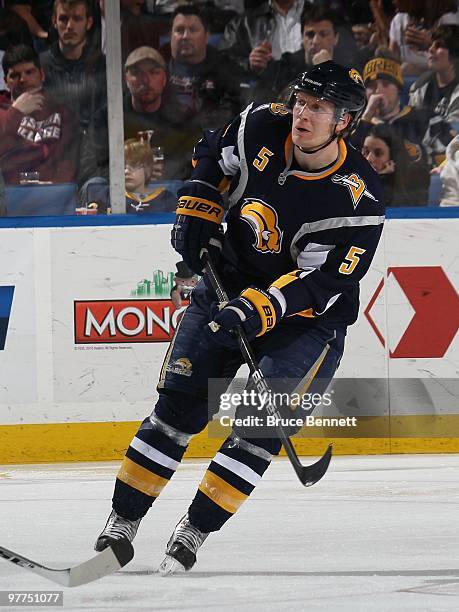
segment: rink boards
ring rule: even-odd
[[[170,218],[164,214],[157,225],[124,217],[73,219],[74,225],[55,226],[66,221],[42,218],[42,227],[11,227],[15,220],[1,221],[0,230],[0,463],[55,461],[107,460],[120,458],[142,418],[152,410],[156,396],[155,385],[167,346],[184,308],[174,306],[169,298],[178,257],[169,247]],[[357,416],[357,427],[309,427],[295,443],[301,455],[322,453],[326,441],[333,440],[335,453],[459,452],[459,401],[457,396],[459,301],[457,293],[459,220],[454,208],[447,218],[389,218],[371,269],[362,282],[360,318],[349,331],[345,354],[340,367],[336,405],[333,410],[319,409],[318,416]],[[203,433],[193,439],[187,456],[204,457],[212,455],[222,441]],[[353,383],[359,391],[354,398]]]

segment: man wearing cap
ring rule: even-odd
[[[157,50],[147,46],[141,46],[132,51],[127,58],[125,64],[125,79],[129,94],[126,99],[125,108],[125,112],[131,110],[137,113],[143,113],[148,115],[150,121],[161,108],[162,102],[162,97],[167,81],[165,60]]]
[[[151,146],[162,146],[165,152],[165,164],[164,173],[154,173],[154,179],[185,179],[191,170],[190,146],[194,139],[194,133],[191,139],[187,138],[187,131],[180,129],[176,121],[173,106],[165,97],[165,93],[167,82],[166,63],[159,51],[147,46],[142,46],[133,50],[126,59],[124,75],[128,92],[124,100],[124,124],[125,138],[142,138],[142,133],[152,129],[150,141]]]
[[[402,106],[401,99],[401,92],[403,85],[403,80],[400,63],[388,52],[381,50],[376,56],[365,65],[363,77],[367,94],[368,103],[359,125],[351,140],[355,147],[361,149],[364,140],[373,124],[384,123],[393,125],[397,132],[403,139],[408,152],[412,161],[426,163],[426,154],[422,145],[422,138],[426,128],[426,117],[425,113],[415,110],[410,106]]]

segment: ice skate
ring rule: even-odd
[[[209,534],[202,532],[191,524],[187,513],[179,522],[175,528],[167,545],[165,558],[161,563],[158,570],[163,576],[191,570],[196,561],[196,553]]]
[[[109,516],[106,524],[103,530],[97,539],[93,549],[99,552],[105,549],[116,540],[125,539],[132,542],[136,534],[141,518],[134,520],[127,519],[122,517],[112,510]]]

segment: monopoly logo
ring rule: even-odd
[[[167,342],[171,341],[181,316],[186,307],[187,303],[177,309],[170,299],[155,299],[151,300],[74,301],[74,330],[75,344],[96,344],[158,342]]]
[[[4,350],[5,346],[12,304],[14,292],[14,286],[0,286],[0,350]]]

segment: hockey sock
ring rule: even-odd
[[[272,458],[272,454],[257,444],[268,442],[263,446],[270,446],[270,440],[256,440],[248,441],[234,436],[227,439],[213,459],[206,472],[188,512],[189,518],[193,525],[205,533],[219,530],[223,525],[238,509],[251,493],[268,467]],[[274,440],[276,448],[271,449],[276,455],[281,447]]]
[[[191,435],[181,432],[165,423],[154,412],[151,416],[145,419],[130,444],[117,476],[113,498],[113,509],[123,517],[133,520],[143,517],[176,471],[186,449]]]

